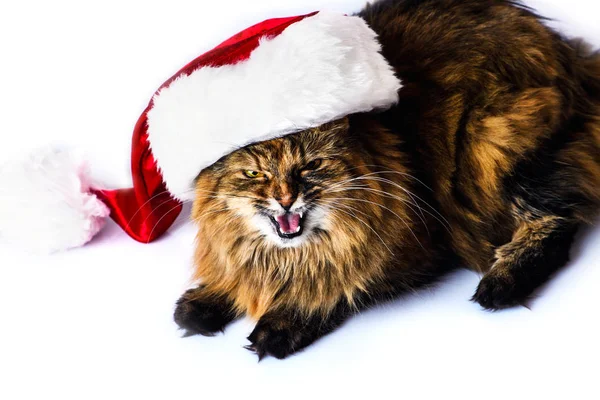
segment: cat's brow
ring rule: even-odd
[[[306,150],[303,144],[302,139],[294,135],[290,135],[289,137],[288,135],[288,141],[290,144],[290,150],[293,154],[293,150],[298,151],[300,160],[302,163],[306,162]]]
[[[255,163],[255,164],[259,169],[263,169],[262,168],[261,158],[265,158],[265,154],[259,154],[262,152],[256,147],[247,147],[243,149],[247,155],[248,155],[252,158]]]

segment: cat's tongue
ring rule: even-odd
[[[300,227],[300,222],[301,218],[299,214],[295,213],[286,213],[286,214],[276,217],[281,232],[287,234],[295,233],[299,231]]]

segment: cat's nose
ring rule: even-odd
[[[292,205],[295,201],[296,200],[295,196],[294,196],[290,194],[287,194],[279,198],[276,199],[277,201],[282,207],[285,211],[289,211]]]

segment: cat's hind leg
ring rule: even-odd
[[[491,269],[485,274],[478,287],[472,299],[486,309],[495,310],[509,307],[525,303],[535,289],[547,281],[555,271],[562,267],[568,262],[571,245],[577,228],[577,224],[564,218],[551,215],[535,215],[522,221],[513,236],[512,241],[496,249],[495,260]]]
[[[237,316],[234,310],[233,305],[226,297],[217,296],[210,292],[203,286],[186,291],[177,302],[174,314],[174,319],[181,329],[185,331],[184,336],[197,335],[212,336],[218,332],[223,331],[227,324],[233,321]]]

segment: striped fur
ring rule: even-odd
[[[239,315],[247,314],[259,320],[248,346],[261,356],[270,355],[282,358],[312,343],[362,308],[426,284],[458,264],[485,273],[473,299],[492,310],[524,303],[533,291],[568,261],[570,246],[578,226],[595,222],[600,206],[600,57],[581,42],[568,40],[547,28],[533,12],[516,2],[500,0],[385,0],[368,7],[359,14],[379,35],[384,55],[403,82],[398,105],[384,113],[353,115],[322,127],[243,148],[199,174],[193,215],[199,229],[195,264],[200,286],[187,292],[178,303],[175,320],[190,333],[213,333]],[[315,207],[321,207],[321,222],[299,246],[281,247],[267,240],[253,224],[253,218],[270,199],[280,197],[286,192],[302,195]],[[249,168],[267,173],[265,180],[246,180],[239,174]],[[324,160],[317,170],[305,173],[301,169],[314,158]]]

